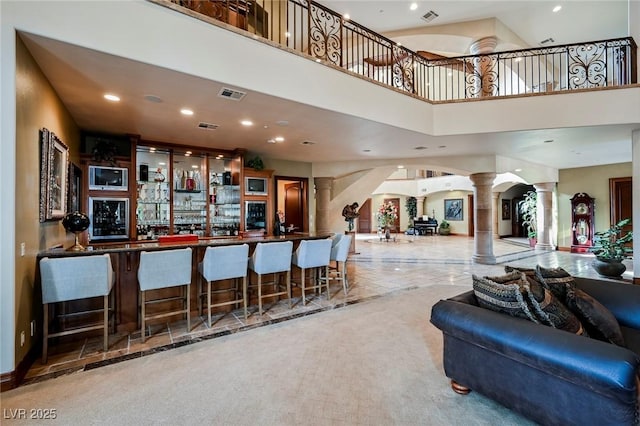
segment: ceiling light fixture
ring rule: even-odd
[[[269,139],[268,138],[267,143],[271,144],[275,144],[276,143],[275,139]]]
[[[560,5],[558,5],[553,8],[553,12],[555,13],[561,10],[562,8],[562,6]]]
[[[181,114],[188,116],[192,116],[194,113],[193,111],[187,108],[184,108],[180,110]]]
[[[104,97],[107,100],[114,102],[118,102],[120,101],[120,97],[116,96],[118,95],[110,94],[105,94]]]
[[[399,169],[403,169],[406,168],[402,165],[398,165],[397,168]]]
[[[412,2],[410,6],[410,10],[414,11],[415,10],[418,8],[418,4],[416,2]]]
[[[278,137],[275,137],[275,141],[279,143],[283,142],[285,140],[284,137],[280,136],[276,136]]]
[[[253,124],[253,122],[249,120],[242,120],[241,123],[241,125],[246,126],[252,126]]]
[[[350,20],[350,15],[347,13],[346,12],[343,16],[344,19],[346,20]]]
[[[523,170],[521,168],[517,168],[516,167],[515,172],[520,172]]]

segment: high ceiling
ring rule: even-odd
[[[139,134],[145,139],[200,146],[213,146],[223,149],[243,148],[266,156],[297,161],[331,161],[336,159],[336,152],[341,152],[340,159],[352,160],[416,157],[416,146],[445,147],[446,155],[500,154],[561,169],[598,164],[606,157],[612,163],[628,161],[631,156],[631,125],[513,132],[494,135],[468,135],[452,137],[434,137],[253,92],[240,102],[210,96],[212,84],[218,90],[225,86],[225,82],[214,82],[30,34],[20,34],[23,40],[81,129],[107,132]],[[352,20],[383,34],[409,28],[419,28],[428,33],[428,27],[447,25],[470,20],[496,18],[530,46],[540,46],[539,41],[552,37],[556,44],[627,37],[627,2],[623,1],[450,1],[418,2],[418,10],[409,11],[409,1],[324,1],[322,3],[341,13],[349,13]],[[200,121],[216,123],[218,130],[202,130],[174,112],[187,103],[200,112]],[[119,108],[102,100],[103,87],[116,86],[120,95],[134,100]],[[403,44],[413,50],[436,50],[428,35],[406,38]],[[432,9],[440,16],[428,24],[419,18]],[[248,116],[257,124],[252,127],[238,129],[238,122]],[[286,137],[284,144],[266,144],[276,136]],[[164,101],[159,104],[141,94],[153,94]],[[551,139],[561,142],[543,146],[538,142]],[[554,14],[551,10],[556,3],[562,4],[562,10]],[[466,47],[460,45],[458,55],[466,54]],[[318,143],[310,148],[308,141]],[[426,150],[420,156],[435,152]]]

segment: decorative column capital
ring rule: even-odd
[[[469,175],[469,178],[472,182],[473,186],[482,186],[493,185],[496,176],[496,172],[485,172],[481,173],[476,173]]]
[[[333,178],[329,177],[315,177],[314,179],[314,183],[316,187],[317,190],[329,190],[332,188]]]
[[[555,187],[555,182],[546,182],[544,183],[537,183],[533,184],[534,189],[535,188],[536,192],[552,192]]]

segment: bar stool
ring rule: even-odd
[[[140,254],[140,261],[137,275],[140,291],[141,323],[141,340],[145,343],[145,324],[147,320],[166,317],[185,312],[187,323],[187,332],[191,331],[190,314],[190,292],[192,261],[192,248],[177,249],[147,252],[143,250]],[[172,301],[179,300],[183,301],[183,308],[179,310],[168,311],[148,316],[146,314],[146,305]],[[183,287],[183,294],[179,296],[161,298],[146,300],[146,291],[169,288],[178,286]]]
[[[285,241],[283,242],[257,243],[253,253],[249,260],[248,268],[257,274],[258,282],[257,281],[258,294],[259,314],[263,315],[262,302],[264,298],[274,297],[286,294],[289,299],[289,308],[291,308],[291,285],[290,281],[291,261],[293,245],[292,241]],[[262,295],[262,275],[286,272],[286,291],[278,291],[281,287],[279,283],[274,279],[273,283],[275,292]]]
[[[248,243],[243,245],[212,247],[207,247],[203,260],[198,266],[198,270],[201,278],[198,282],[198,293],[199,311],[202,315],[202,305],[201,298],[205,295],[202,291],[202,280],[207,281],[207,289],[206,294],[207,300],[208,322],[210,328],[212,324],[211,317],[211,309],[217,307],[243,303],[245,321],[247,318],[247,273],[249,249]],[[234,279],[236,285],[232,287],[214,289],[213,293],[223,293],[234,292],[234,300],[227,301],[211,304],[212,287],[212,281]],[[238,292],[237,282],[238,278],[242,278],[242,291]]]
[[[292,258],[292,264],[301,269],[301,277],[299,285],[302,292],[302,299],[303,305],[306,305],[305,290],[313,290],[322,292],[323,281],[326,282],[327,296],[329,300],[329,288],[328,273],[332,241],[331,239],[320,239],[318,240],[302,240]],[[306,286],[305,271],[311,268],[313,275],[310,277],[314,285]],[[321,273],[324,268],[324,274]]]
[[[350,235],[345,235],[338,244],[332,247],[330,257],[330,261],[335,263],[335,277],[329,278],[332,280],[342,281],[344,293],[346,297],[349,285],[347,275],[347,268],[346,264],[350,247],[352,236]],[[342,271],[340,265],[342,262]]]
[[[42,364],[46,363],[48,354],[48,339],[61,336],[101,329],[103,330],[103,351],[108,351],[109,301],[115,278],[109,254],[60,258],[51,258],[45,257],[40,260],[40,269],[44,315],[43,324],[43,343]],[[95,297],[103,297],[103,308],[97,310],[77,312],[62,315],[58,317],[93,313],[103,311],[103,321],[100,325],[88,326],[49,334],[49,305],[55,303],[83,299],[93,298]]]

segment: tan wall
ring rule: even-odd
[[[466,191],[447,191],[430,194],[426,199],[425,206],[425,214],[431,217],[435,210],[435,217],[439,224],[441,223],[444,218],[444,199],[462,199],[463,207],[463,221],[452,221],[448,220],[452,234],[468,235],[468,221],[469,217],[468,212],[468,195],[472,192]]]
[[[558,188],[558,248],[569,248],[571,244],[571,221],[570,200],[576,193],[584,192],[595,199],[595,231],[602,231],[608,229],[610,225],[609,192],[609,179],[612,178],[632,176],[632,162],[618,164],[560,170]]]
[[[16,159],[17,168],[15,205],[16,217],[16,227],[15,231],[18,249],[15,259],[15,310],[16,314],[15,355],[16,364],[21,361],[35,342],[30,336],[30,321],[37,318],[37,327],[41,328],[41,298],[39,293],[34,296],[34,279],[37,252],[58,244],[71,245],[72,239],[66,232],[59,221],[39,223],[39,130],[44,127],[55,133],[70,149],[70,160],[77,162],[80,142],[79,131],[69,114],[20,39],[18,37],[16,48]],[[21,257],[19,252],[20,242],[25,244],[25,256]],[[21,347],[20,333],[25,332],[25,345]],[[36,336],[40,335],[41,330],[37,330]]]

